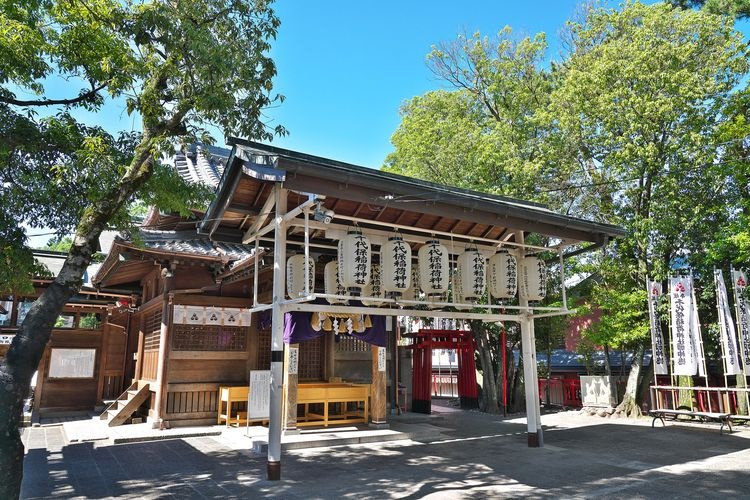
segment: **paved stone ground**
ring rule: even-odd
[[[282,457],[282,482],[265,481],[266,457],[254,455],[227,436],[210,436],[107,446],[90,443],[65,444],[61,426],[46,426],[24,430],[27,451],[22,497],[147,498],[489,498],[525,496],[559,498],[747,498],[750,494],[750,430],[720,436],[717,427],[671,425],[653,430],[648,419],[636,422],[588,417],[569,412],[543,416],[546,447],[537,449],[527,448],[524,419],[506,420],[476,412],[447,413],[439,425],[448,429],[440,440],[420,442],[409,441],[288,451]]]

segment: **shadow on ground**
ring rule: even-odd
[[[200,437],[110,446],[94,446],[90,443],[63,445],[55,427],[35,429],[45,437],[32,434],[27,441],[28,450],[22,494],[23,498],[52,497],[239,498],[279,497],[284,498],[449,498],[515,496],[558,497],[563,496],[694,497],[743,497],[750,488],[750,439],[717,433],[716,429],[689,428],[674,426],[662,428],[595,422],[574,427],[550,427],[545,432],[546,447],[534,450],[526,446],[525,425],[474,412],[462,412],[445,419],[448,430],[440,440],[420,442],[400,442],[290,451],[282,456],[282,482],[265,481],[266,457],[235,450],[213,437]]]

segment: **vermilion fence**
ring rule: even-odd
[[[553,377],[549,380],[550,394],[550,399],[549,404],[555,406],[580,408],[582,406],[580,378],[569,378]],[[539,379],[539,388],[540,402],[547,404],[547,399],[546,389],[547,387],[547,379]]]

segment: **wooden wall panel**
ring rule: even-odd
[[[209,390],[207,391],[183,391],[177,392],[169,391],[167,397],[167,414],[192,414],[191,418],[200,418],[196,414],[202,414],[209,413],[216,418],[218,407],[217,403],[218,395],[218,390]]]
[[[45,383],[43,392],[41,396],[40,406],[42,410],[58,409],[59,410],[92,410],[96,404],[97,379],[47,379]]]
[[[148,351],[143,353],[143,366],[142,379],[150,381],[156,381],[158,358],[158,351]]]
[[[107,340],[107,345],[102,348],[106,350],[106,359],[104,369],[106,372],[115,371],[121,372],[123,366],[126,348],[126,342],[127,338],[123,329],[114,327],[110,331]]]
[[[216,359],[205,358],[203,359],[170,359],[167,379],[169,383],[189,383],[206,382],[229,383],[247,383],[248,375],[246,368],[247,365],[246,360],[238,360]]]

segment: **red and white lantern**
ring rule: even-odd
[[[486,260],[483,254],[477,250],[474,249],[465,251],[457,257],[457,266],[459,278],[458,280],[461,286],[461,294],[465,301],[472,302],[479,300],[484,293],[486,284]]]
[[[437,240],[430,240],[421,247],[418,252],[418,259],[421,289],[427,296],[428,300],[439,298],[448,288],[449,282],[449,258],[447,248]]]
[[[332,261],[327,263],[324,269],[324,287],[326,295],[347,295],[347,291],[340,283],[338,277],[338,265],[336,261]],[[325,299],[331,304],[345,304],[349,301],[342,299],[338,299],[329,297]]]
[[[381,271],[382,287],[387,297],[394,298],[400,298],[411,285],[411,246],[398,236],[390,238],[386,243],[381,246],[381,251],[380,255],[382,268]]]
[[[350,232],[339,241],[338,248],[338,258],[339,280],[341,285],[345,287],[350,295],[360,295],[363,287],[369,283],[371,270],[371,249],[369,239],[360,232]]]
[[[501,299],[509,299],[515,297],[517,292],[517,281],[518,275],[516,258],[506,252],[498,252],[489,259],[489,289],[492,296]]]
[[[290,298],[295,299],[306,295],[306,293],[314,293],[315,262],[312,258],[308,257],[308,288],[306,292],[305,287],[305,258],[303,254],[298,254],[288,257],[286,269],[286,279],[287,293]]]
[[[523,259],[524,286],[527,299],[531,301],[538,301],[543,300],[546,295],[547,277],[547,272],[545,263],[537,257],[530,256]]]

